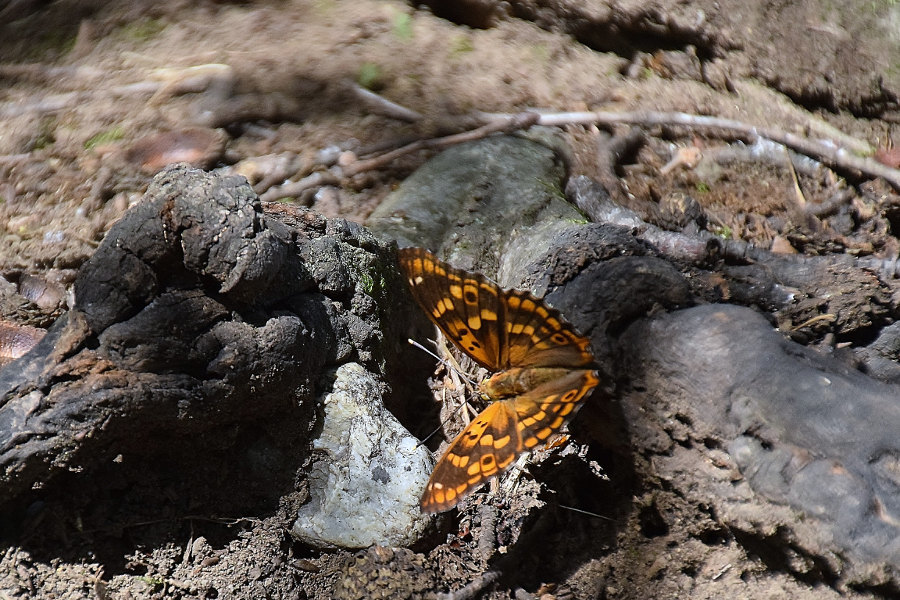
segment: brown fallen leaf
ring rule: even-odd
[[[46,334],[45,330],[18,324],[4,320],[0,320],[0,367],[22,356],[32,349]]]
[[[218,130],[205,128],[195,127],[165,132],[145,137],[135,142],[126,153],[126,158],[129,162],[140,165],[141,169],[148,173],[154,173],[170,164],[185,162],[199,168],[209,168],[220,158],[225,148],[226,136]]]

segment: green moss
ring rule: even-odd
[[[709,193],[711,189],[709,185],[705,182],[700,181],[695,184],[695,188],[698,193]]]
[[[413,39],[412,20],[410,15],[406,13],[397,13],[393,19],[393,32],[395,36],[401,40],[406,41]]]
[[[548,181],[541,178],[537,178],[538,184],[550,195],[555,198],[564,200],[566,199],[565,194],[559,185],[559,181]]]
[[[449,54],[451,58],[455,58],[467,53],[474,51],[474,46],[469,36],[465,35],[459,35],[454,37],[451,42]]]
[[[165,23],[158,19],[146,18],[125,25],[119,30],[119,34],[126,39],[138,42],[145,42],[154,37],[165,29]]]
[[[384,301],[388,301],[386,293],[388,288],[387,281],[383,272],[385,266],[379,262],[375,262],[367,267],[361,265],[359,270],[355,273],[363,292],[378,302]]]
[[[124,129],[120,125],[106,131],[96,134],[86,141],[84,145],[85,149],[91,149],[97,146],[117,141],[124,138]]]
[[[363,287],[363,291],[368,295],[372,297],[374,289],[374,278],[368,273],[362,273],[360,277],[360,281]]]
[[[383,86],[383,74],[381,69],[376,63],[366,62],[361,65],[357,74],[357,83],[363,87],[372,90],[376,90]]]
[[[715,235],[723,239],[728,240],[733,239],[733,232],[731,228],[727,226],[723,225],[710,225],[710,231]]]

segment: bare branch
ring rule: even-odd
[[[813,158],[833,168],[872,177],[881,177],[900,192],[900,170],[889,167],[871,159],[854,154],[831,140],[814,140],[771,128],[755,126],[735,120],[676,112],[639,111],[619,113],[602,111],[558,113],[526,112],[517,114],[497,113],[476,113],[477,119],[485,124],[476,129],[440,138],[419,140],[385,154],[348,165],[344,170],[344,175],[350,176],[380,167],[401,156],[423,149],[440,149],[464,142],[483,138],[495,133],[527,128],[533,125],[551,126],[601,124],[611,125],[627,124],[645,127],[654,126],[679,126],[694,130],[724,130],[753,144],[761,140],[768,140],[782,145],[799,153]]]
[[[410,122],[415,122],[420,121],[423,117],[420,113],[393,102],[354,83],[349,87],[357,97],[373,112],[398,120]]]
[[[628,124],[644,126],[682,126],[694,130],[700,129],[727,130],[747,139],[748,143],[755,143],[758,138],[765,138],[781,144],[798,152],[814,158],[832,167],[847,171],[853,171],[872,177],[882,177],[900,192],[900,170],[888,167],[868,158],[858,156],[832,142],[811,140],[794,134],[765,127],[758,127],[735,120],[676,112],[669,113],[665,112],[645,111],[619,113],[602,111],[592,112],[542,113],[537,125],[558,126],[570,124]],[[510,117],[504,114],[485,114],[483,118],[490,119]]]
[[[441,594],[437,594],[438,600],[469,600],[476,597],[487,587],[499,579],[500,572],[493,570],[489,570],[473,580],[472,582],[460,589],[449,593]]]
[[[527,112],[510,115],[506,115],[493,119],[484,125],[473,130],[438,138],[420,140],[373,158],[359,161],[346,166],[343,170],[344,176],[351,176],[383,166],[400,157],[422,149],[441,149],[465,142],[484,138],[499,132],[509,132],[530,127],[538,121],[538,114]]]
[[[260,199],[265,202],[277,200],[281,198],[298,196],[306,190],[327,185],[338,185],[340,180],[329,171],[319,171],[311,174],[296,182],[289,183],[279,186],[273,186],[260,195]]]

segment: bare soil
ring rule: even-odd
[[[781,4],[703,0],[680,2],[430,2],[299,0],[280,2],[101,2],[66,0],[54,3],[10,2],[0,9],[0,82],[0,275],[16,286],[33,274],[66,288],[109,228],[144,193],[152,172],[173,157],[212,168],[228,165],[262,186],[324,170],[328,155],[346,161],[411,140],[455,131],[472,111],[673,111],[721,117],[837,142],[897,163],[891,152],[900,86],[895,33],[900,11],[893,3],[861,2],[828,6],[812,1]],[[0,598],[262,598],[401,597],[462,587],[486,573],[489,556],[502,555],[517,542],[538,554],[542,539],[568,518],[555,513],[537,523],[521,521],[528,507],[511,506],[503,514],[467,512],[419,549],[321,553],[293,542],[287,533],[302,493],[267,514],[194,516],[81,530],[79,512],[92,505],[92,490],[74,490],[71,504],[54,499],[52,516],[14,528],[23,533],[4,542],[0,565]],[[652,126],[646,144],[616,167],[616,199],[661,226],[678,228],[691,201],[701,204],[711,232],[779,252],[897,256],[897,194],[889,185],[848,170],[831,171],[797,158],[788,167],[783,149],[731,145],[732,136],[703,129]],[[601,517],[573,535],[571,548],[488,588],[483,597],[640,598],[655,595],[674,597],[816,598],[877,596],[878,590],[835,589],[814,578],[798,579],[722,532],[686,498],[647,492],[611,539]],[[384,196],[432,153],[420,151],[296,195],[295,200],[325,215],[363,222]],[[597,159],[606,130],[578,125],[564,128],[571,146],[570,171],[602,179],[609,173]],[[66,308],[65,298],[41,310],[22,310],[0,316],[23,326],[46,327]],[[415,123],[393,118],[354,91],[359,84],[421,115]],[[395,590],[382,592],[364,585],[380,564],[401,565]],[[664,168],[681,148],[700,152],[701,162]],[[585,553],[602,545],[609,550],[602,556]]]

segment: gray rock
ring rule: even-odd
[[[412,544],[422,535],[430,519],[419,510],[419,496],[424,488],[432,467],[431,455],[383,406],[378,382],[360,365],[352,363],[339,367],[332,391],[323,399],[324,413],[322,432],[313,442],[313,449],[321,456],[313,466],[309,477],[311,501],[302,507],[292,529],[293,534],[305,543],[322,548],[364,548],[372,545],[405,546]]]
[[[552,243],[562,232],[586,222],[583,213],[566,201],[562,188],[565,175],[564,150],[551,139],[536,141],[513,135],[492,137],[450,148],[429,161],[412,175],[373,212],[368,221],[369,228],[385,238],[397,240],[401,247],[413,245],[426,247],[460,268],[482,272],[506,287],[515,287],[521,283],[519,266],[544,257]]]

